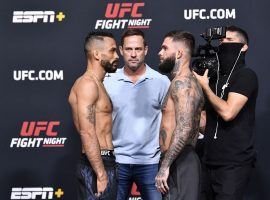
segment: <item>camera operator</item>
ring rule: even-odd
[[[256,153],[253,144],[253,133],[255,118],[255,108],[258,91],[258,83],[256,74],[253,70],[245,66],[245,57],[248,47],[248,35],[244,30],[235,26],[231,26],[226,28],[226,38],[220,39],[220,43],[217,54],[219,66],[217,80],[214,84],[209,84],[208,76],[208,70],[206,70],[203,76],[198,75],[197,73],[193,72],[202,87],[207,100],[205,107],[206,113],[205,142],[203,159],[203,164],[205,164],[205,169],[203,173],[203,183],[202,199],[221,200],[242,200],[244,191],[249,179],[256,157]]]

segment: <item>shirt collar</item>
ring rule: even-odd
[[[139,78],[139,80],[152,79],[154,78],[152,77],[154,77],[152,72],[153,72],[151,68],[146,64],[145,63],[146,67],[146,70],[144,74]],[[124,73],[124,67],[123,67],[117,71],[117,80],[130,81],[130,80]]]

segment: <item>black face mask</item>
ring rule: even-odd
[[[220,73],[223,74],[229,74],[235,63],[238,57],[241,50],[244,45],[243,43],[223,43],[219,45],[217,54],[218,54],[219,61],[220,65]],[[241,52],[241,54],[244,54],[244,52]],[[238,62],[236,63],[239,63],[239,59]]]

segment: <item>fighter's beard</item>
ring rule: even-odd
[[[175,67],[175,57],[171,56],[172,57],[169,57],[163,60],[164,61],[160,63],[159,66],[159,70],[163,73],[171,73],[172,71]]]
[[[111,63],[107,60],[101,60],[101,64],[105,71],[105,72],[109,73],[113,73],[117,70],[118,62],[118,60],[116,60]],[[115,68],[114,65],[114,64],[117,65]]]

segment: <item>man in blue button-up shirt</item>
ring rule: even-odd
[[[139,190],[144,200],[152,200],[161,199],[161,195],[157,190],[155,186],[155,179],[158,169],[158,163],[160,158],[159,135],[161,116],[161,106],[169,87],[170,81],[166,76],[162,75],[149,67],[144,61],[148,48],[144,39],[144,33],[137,29],[130,29],[123,33],[121,40],[120,52],[123,57],[125,64],[123,68],[118,70],[116,74],[111,75],[105,79],[104,83],[113,105],[113,144],[115,149],[116,161],[119,165],[119,174],[118,199],[123,200],[127,199],[133,182],[137,184]]]

